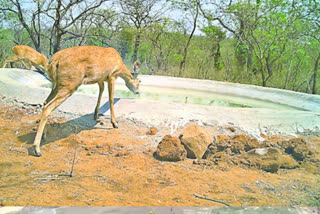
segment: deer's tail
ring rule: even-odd
[[[53,60],[55,61],[51,61],[48,67],[47,72],[48,70],[48,75],[52,83],[52,88],[54,88],[56,83],[57,76],[57,72],[59,67],[59,61],[57,60]]]

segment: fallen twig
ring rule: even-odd
[[[13,147],[9,148],[9,151],[14,152],[21,154],[25,154],[26,153],[26,149],[24,148],[20,148],[18,147],[12,148]]]
[[[73,175],[73,171],[76,159],[77,151],[78,144],[77,140],[76,136],[77,138],[76,133],[75,135],[74,133],[74,137],[75,145],[74,154],[72,162],[72,164],[69,175],[71,178]],[[77,134],[77,126],[76,128],[76,132]]]
[[[198,198],[207,200],[219,203],[223,204],[230,207],[232,206],[227,203],[226,202],[215,199],[205,197],[201,196],[198,195],[194,193],[193,195]]]
[[[62,179],[60,178],[46,177],[44,178],[37,178],[33,179],[36,181],[43,182],[55,181],[60,180]]]

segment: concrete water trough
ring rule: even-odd
[[[126,87],[123,80],[119,77],[116,83],[116,96],[115,112],[117,117],[121,116],[142,121],[147,124],[158,126],[161,125],[179,127],[190,121],[195,121],[206,124],[233,125],[248,131],[258,132],[267,129],[276,132],[294,134],[298,130],[302,131],[306,129],[317,130],[320,125],[320,96],[301,93],[278,89],[241,84],[204,80],[159,76],[141,75],[140,96],[133,95]],[[32,104],[42,104],[50,92],[50,82],[40,74],[32,71],[19,69],[0,69],[0,95],[15,98],[20,101]],[[58,108],[63,111],[82,114],[92,113],[96,104],[98,89],[97,84],[81,86],[76,93]],[[108,94],[106,89],[101,103],[108,103]],[[109,113],[100,109],[101,113],[108,115]]]

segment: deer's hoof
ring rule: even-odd
[[[33,145],[32,147],[28,148],[28,154],[36,157],[41,157],[42,155],[39,148],[38,150],[36,147],[36,146]]]
[[[96,120],[96,122],[99,116],[103,116],[103,114],[99,114],[101,113],[97,114],[99,113],[95,114],[94,115],[94,120]]]
[[[112,123],[113,128],[118,128],[118,125],[116,123]]]

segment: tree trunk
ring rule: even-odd
[[[40,16],[41,10],[40,5],[40,1],[38,0],[37,4],[38,14],[38,18],[37,16],[38,20],[38,36],[37,34],[38,38],[37,37],[38,41],[38,47],[37,49],[36,47],[37,51],[41,52],[41,47],[40,49],[41,45],[41,29],[40,25],[41,27],[40,20]]]
[[[54,45],[53,54],[57,52],[61,49],[61,46],[62,34],[58,33],[56,36],[55,44]]]
[[[247,72],[252,71],[252,67],[253,61],[252,51],[250,47],[248,47],[247,52]]]
[[[182,61],[180,62],[179,71],[179,75],[177,76],[181,76],[183,71],[184,71],[185,67],[186,60],[188,52],[189,45],[197,26],[197,22],[199,11],[199,6],[200,2],[198,1],[197,0],[196,12],[195,16],[193,20],[193,28],[191,33],[189,37],[186,45],[184,49],[184,53]]]
[[[218,41],[217,45],[216,54],[215,52],[214,59],[214,65],[216,69],[220,69],[221,63],[220,64],[221,60],[221,55],[220,44]]]
[[[133,64],[136,60],[137,61],[138,52],[140,44],[141,38],[141,33],[139,29],[135,40],[134,51],[132,60]]]
[[[261,76],[262,82],[262,86],[265,87],[266,87],[266,83],[267,83],[265,76],[265,72],[264,74],[265,70],[263,60],[264,59],[259,59],[260,65]]]
[[[316,94],[317,90],[316,88],[317,78],[317,73],[319,66],[320,57],[320,53],[319,53],[317,58],[315,62],[315,64],[313,76],[313,83],[312,90],[312,94]]]

